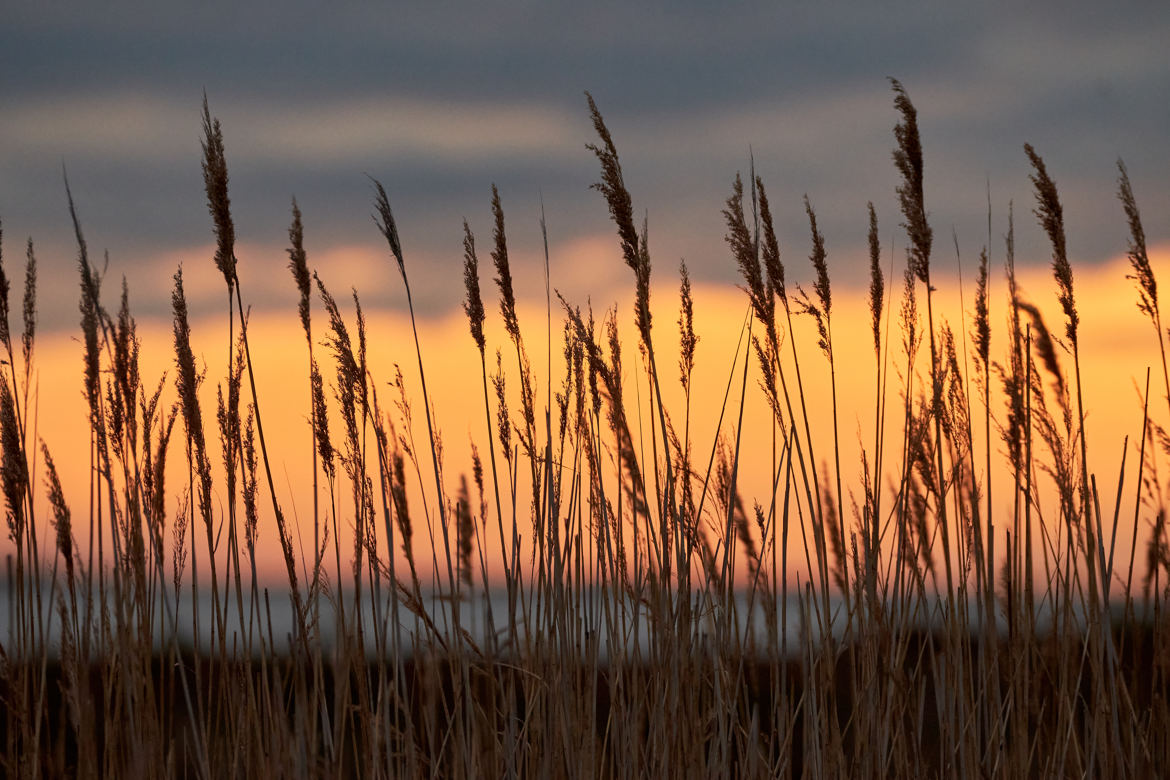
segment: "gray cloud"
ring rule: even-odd
[[[747,171],[749,146],[769,188],[794,278],[804,277],[807,239],[801,196],[810,195],[829,243],[831,273],[844,281],[858,278],[866,200],[875,201],[886,239],[898,240],[890,151],[895,120],[885,76],[902,78],[919,109],[927,162],[927,204],[940,237],[955,229],[970,259],[987,240],[986,187],[993,201],[993,252],[998,253],[1009,200],[1015,201],[1021,259],[1044,263],[1047,249],[1033,223],[1023,141],[1037,146],[1062,190],[1074,262],[1095,262],[1124,250],[1124,223],[1114,197],[1115,159],[1125,157],[1154,242],[1170,240],[1170,172],[1170,59],[1170,12],[1150,4],[1104,11],[1092,5],[943,7],[939,4],[706,4],[428,3],[406,10],[365,4],[252,3],[174,10],[162,4],[115,3],[82,10],[45,5],[9,10],[0,37],[0,206],[10,258],[26,234],[37,240],[43,265],[68,278],[72,256],[60,172],[67,163],[91,245],[111,249],[112,269],[152,288],[166,283],[176,257],[211,241],[199,170],[199,103],[204,87],[224,125],[238,232],[267,272],[250,288],[256,305],[285,305],[282,251],[290,198],[295,192],[304,210],[311,251],[330,258],[343,246],[375,256],[382,250],[370,220],[369,173],[385,181],[399,218],[420,303],[434,313],[457,305],[461,221],[465,216],[487,243],[490,183],[501,186],[521,275],[540,275],[538,213],[543,199],[555,258],[574,294],[605,300],[624,273],[579,273],[584,247],[610,230],[601,198],[588,190],[597,168],[583,144],[593,138],[581,90],[592,89],[614,133],[637,209],[648,211],[657,274],[670,274],[684,255],[697,279],[734,280],[719,213],[736,170]],[[355,282],[374,303],[396,304],[396,280],[369,267]],[[74,301],[44,303],[46,324],[72,323]],[[165,315],[166,299],[154,288],[136,295],[145,310]]]

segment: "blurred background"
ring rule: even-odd
[[[303,518],[309,504],[306,357],[285,250],[293,196],[303,210],[308,260],[351,315],[350,287],[357,289],[370,320],[372,365],[386,406],[396,363],[402,363],[412,398],[418,390],[400,277],[372,220],[372,175],[385,183],[398,222],[448,458],[448,490],[470,469],[468,440],[487,435],[470,373],[480,369],[462,312],[462,220],[478,234],[491,345],[502,344],[489,259],[491,184],[498,185],[508,222],[512,270],[542,399],[548,391],[541,209],[547,221],[551,286],[577,304],[615,305],[626,328],[631,284],[603,199],[589,187],[599,176],[584,91],[592,92],[614,136],[637,215],[648,219],[659,338],[673,345],[678,262],[685,257],[694,281],[701,375],[694,435],[707,452],[746,306],[721,215],[736,173],[754,167],[767,184],[790,282],[810,284],[805,194],[817,210],[833,280],[841,383],[843,464],[851,481],[872,421],[872,354],[867,343],[866,202],[876,204],[895,308],[904,254],[891,154],[896,116],[888,77],[900,78],[917,107],[926,163],[926,202],[935,235],[935,278],[950,322],[969,314],[978,250],[990,245],[994,327],[1004,322],[1001,269],[1009,208],[1014,202],[1018,262],[1025,292],[1046,307],[1054,305],[1047,240],[1036,224],[1024,143],[1033,143],[1059,186],[1084,323],[1089,437],[1106,495],[1111,495],[1126,432],[1133,448],[1141,436],[1140,386],[1155,346],[1125,274],[1126,222],[1116,197],[1117,159],[1128,165],[1157,270],[1170,272],[1170,57],[1170,5],[1149,3],[976,4],[760,3],[457,3],[213,2],[186,9],[144,2],[0,4],[0,208],[5,268],[19,290],[25,238],[35,240],[40,271],[38,364],[39,434],[53,447],[74,506],[83,511],[88,473],[78,432],[85,429],[78,338],[76,253],[62,175],[66,170],[94,261],[109,252],[105,304],[115,309],[118,279],[125,275],[143,341],[144,378],[151,387],[170,366],[171,276],[183,266],[207,410],[226,369],[224,284],[212,261],[214,240],[201,173],[201,101],[223,122],[244,302],[252,305],[260,397],[265,399],[282,502]],[[770,439],[762,397],[750,395],[741,482],[748,497],[770,493]],[[828,372],[805,332],[813,403],[827,402]],[[832,436],[827,412],[813,420],[817,437]],[[960,248],[966,291],[960,287],[951,234]],[[557,360],[559,327],[553,322],[550,351]]]
[[[1170,239],[1170,57],[1170,7],[1154,3],[969,4],[869,3],[495,3],[211,2],[195,8],[118,0],[99,4],[5,3],[0,31],[0,211],[10,263],[33,236],[45,274],[71,274],[75,255],[61,176],[67,167],[92,252],[110,251],[110,270],[132,278],[132,303],[139,316],[169,313],[170,276],[183,259],[194,313],[221,308],[200,171],[200,107],[204,90],[224,129],[244,288],[255,308],[294,306],[296,292],[280,272],[292,195],[303,208],[311,266],[326,267],[339,289],[358,284],[368,306],[401,306],[402,296],[371,220],[371,174],[385,183],[396,211],[418,307],[436,317],[458,306],[462,218],[487,241],[491,183],[498,184],[507,216],[519,295],[544,297],[539,221],[542,201],[547,217],[554,285],[578,298],[608,301],[628,282],[602,199],[588,189],[598,171],[584,144],[593,138],[583,92],[591,90],[614,135],[637,213],[649,217],[651,254],[664,272],[685,257],[697,282],[736,280],[720,214],[736,170],[747,171],[751,154],[767,185],[794,279],[808,279],[804,194],[817,209],[835,283],[864,282],[865,202],[874,201],[886,242],[898,238],[891,130],[896,121],[887,76],[901,79],[918,108],[926,162],[926,198],[941,253],[953,228],[971,261],[987,240],[988,194],[991,198],[993,257],[999,258],[1010,199],[1028,227],[1017,236],[1021,264],[1047,262],[1048,250],[1032,220],[1024,141],[1043,155],[1064,199],[1073,267],[1098,263],[1125,252],[1125,225],[1115,197],[1117,157],[1129,166],[1151,245]],[[71,295],[41,296],[42,328],[73,328],[77,306]]]

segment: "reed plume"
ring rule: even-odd
[[[812,316],[830,372],[805,390],[772,210],[761,177],[736,178],[718,218],[752,307],[730,363],[722,407],[709,392],[718,380],[698,354],[692,277],[679,262],[678,373],[685,410],[660,393],[650,337],[648,219],[636,226],[613,139],[589,97],[603,195],[634,277],[641,374],[626,374],[615,307],[600,321],[557,291],[563,307],[563,382],[548,378],[547,441],[537,443],[532,369],[525,353],[500,193],[492,187],[493,261],[506,337],[516,346],[520,411],[511,414],[500,350],[489,373],[479,260],[471,227],[463,222],[463,308],[481,363],[487,439],[469,442],[471,475],[443,488],[443,443],[426,385],[400,237],[385,189],[374,180],[374,220],[402,277],[414,331],[435,481],[429,489],[403,374],[395,364],[396,416],[379,409],[362,306],[354,290],[355,327],[307,264],[302,214],[294,198],[286,261],[299,295],[297,315],[307,340],[314,503],[312,551],[275,501],[248,350],[221,129],[203,102],[203,177],[229,300],[229,354],[215,408],[222,452],[212,465],[199,401],[206,380],[179,267],[171,298],[174,365],[156,384],[139,375],[140,341],[124,278],[117,313],[101,306],[106,267],[91,261],[66,181],[81,278],[82,391],[89,408],[89,561],[78,550],[66,476],[36,433],[36,256],[28,243],[20,346],[0,260],[0,483],[11,543],[0,659],[0,774],[18,776],[233,774],[264,776],[977,776],[985,763],[1007,776],[1153,776],[1166,744],[1165,606],[1170,550],[1159,461],[1170,451],[1170,435],[1144,404],[1133,523],[1153,533],[1140,554],[1134,534],[1124,611],[1112,604],[1113,555],[1129,458],[1122,461],[1111,538],[1086,461],[1079,374],[1062,367],[1064,343],[1078,361],[1072,275],[1056,187],[1030,146],[1038,216],[1049,237],[1067,338],[1057,339],[1016,282],[1011,211],[1006,240],[1007,333],[998,361],[991,344],[988,249],[980,253],[970,345],[985,409],[985,440],[973,441],[964,330],[933,319],[930,250],[917,112],[894,80],[899,208],[909,239],[899,328],[881,265],[876,209],[868,203],[868,311],[856,312],[877,359],[874,436],[868,447],[858,432],[860,476],[848,489],[841,475],[832,322],[826,243],[807,197],[813,284],[794,288],[797,312]],[[1154,274],[1128,173],[1119,162],[1118,196],[1129,224],[1129,277],[1164,349]],[[263,590],[255,567],[269,541],[257,497],[263,458],[288,585]],[[166,491],[168,445],[182,420],[190,481]],[[501,553],[479,536],[489,525],[482,448],[491,454]],[[885,415],[890,349],[901,339],[902,414]],[[514,524],[506,536],[494,457],[503,449]],[[825,444],[831,402],[836,490],[812,450]],[[1014,469],[1014,495],[991,502],[991,480],[1004,465]],[[770,492],[740,496],[746,465],[767,473]],[[315,343],[310,322],[314,278],[328,323]],[[313,350],[321,345],[336,359],[330,399]],[[899,461],[883,461],[887,423],[902,437]],[[753,356],[772,422],[748,390]],[[350,508],[335,497],[338,461],[354,494]],[[328,509],[318,511],[317,460],[329,481]],[[790,569],[792,524],[805,548],[800,569]],[[991,374],[998,374],[1007,409],[991,410]],[[353,530],[352,566],[345,567],[338,531]],[[252,564],[252,601],[241,597],[243,556]],[[329,545],[337,552],[337,580],[321,571]],[[505,615],[491,578],[500,571],[508,592]],[[825,419],[815,443],[808,417],[819,407]],[[695,468],[692,445],[711,450],[706,468]],[[310,582],[307,612],[298,589],[298,568]],[[38,500],[48,506],[48,528],[35,528]],[[384,529],[372,523],[379,488]],[[726,421],[736,387],[740,419]],[[532,466],[531,494],[516,475]],[[377,464],[365,452],[372,427]],[[993,420],[1006,447],[991,441]]]
[[[904,218],[903,226],[910,239],[909,251],[911,268],[916,277],[925,284],[930,285],[930,258],[933,233],[927,221],[923,190],[924,174],[923,155],[917,120],[917,112],[902,84],[896,79],[890,79],[895,96],[894,106],[903,116],[894,129],[897,145],[893,152],[894,162],[903,180],[896,191]]]
[[[640,335],[644,343],[650,342],[651,317],[649,302],[650,261],[634,223],[631,197],[625,185],[616,147],[591,94],[586,92],[590,115],[602,145],[587,143],[586,148],[594,153],[601,165],[601,180],[590,187],[601,193],[607,202],[611,218],[617,228],[623,256],[626,263],[635,273],[636,283],[635,313]]]
[[[371,179],[375,189],[375,208],[374,221],[380,232],[385,238],[393,256],[397,262],[400,272],[405,275],[404,260],[399,235],[388,197],[382,184],[377,179]]]
[[[781,258],[769,201],[761,177],[755,176],[755,188],[757,195],[760,220],[762,227],[762,239],[760,249],[767,281],[767,288],[773,296],[780,299],[786,310],[788,306],[784,267]]]
[[[470,587],[472,583],[472,562],[473,542],[475,531],[467,480],[465,475],[460,478],[460,487],[456,505],[457,576],[463,584]]]
[[[464,233],[464,276],[466,296],[463,306],[469,322],[470,332],[482,358],[486,348],[486,342],[483,330],[485,319],[485,312],[480,287],[478,267],[479,262],[475,247],[474,237],[465,219],[463,223]],[[505,316],[505,323],[509,322]]]
[[[1043,161],[1030,144],[1025,144],[1024,149],[1035,171],[1029,176],[1034,186],[1037,206],[1034,212],[1048,236],[1052,246],[1052,265],[1054,277],[1058,286],[1058,299],[1067,319],[1065,332],[1075,351],[1078,344],[1079,315],[1076,308],[1073,286],[1073,274],[1067,255],[1062,207],[1055,183],[1049,175]]]
[[[257,502],[257,474],[258,464],[253,410],[249,407],[248,412],[243,428],[242,446],[244,479],[242,487],[242,496],[245,512],[245,536],[248,549],[253,557],[256,546],[259,512]]]
[[[815,322],[818,334],[818,345],[827,358],[832,362],[832,343],[830,335],[831,311],[832,299],[827,267],[827,257],[823,234],[819,231],[815,212],[805,195],[804,204],[810,227],[812,249],[809,258],[814,270],[815,278],[813,286],[816,302],[813,301],[801,287],[797,285],[799,300],[798,305],[801,312],[810,315]]]
[[[101,276],[90,265],[86,242],[83,236],[67,178],[65,184],[70,213],[78,246],[78,263],[81,279],[81,293],[79,304],[84,345],[84,386],[89,408],[91,427],[100,444],[104,438],[104,420],[100,410],[100,358],[98,333],[102,324],[100,297]],[[7,317],[7,298],[8,292],[7,279],[0,283],[0,328],[0,339],[9,345]]]
[[[216,266],[224,276],[230,293],[236,280],[235,231],[230,209],[230,200],[228,192],[228,176],[222,132],[218,118],[211,117],[206,92],[203,98],[203,161],[202,168],[209,212],[212,218],[217,244],[215,259]]]
[[[27,240],[25,283],[23,301],[23,317],[22,350],[23,364],[25,368],[25,378],[27,383],[32,364],[37,322],[36,292],[37,280],[37,265],[32,238]]]
[[[497,401],[497,434],[500,447],[507,462],[512,463],[512,433],[510,417],[507,411],[506,388],[506,380],[502,365],[502,358],[500,350],[496,350],[496,370],[491,378]]]
[[[318,452],[322,465],[328,477],[332,479],[334,475],[334,451],[329,431],[327,408],[323,387],[323,379],[317,363],[313,360],[310,370],[311,392],[312,397],[314,436]]]
[[[730,247],[744,280],[749,298],[757,319],[767,326],[773,322],[774,299],[769,290],[765,288],[764,276],[755,240],[747,226],[743,208],[743,185],[740,177],[737,173],[733,186],[733,192],[726,202],[726,206],[722,212],[727,226],[725,240]]]
[[[72,593],[74,586],[75,573],[74,552],[74,542],[71,518],[71,514],[64,496],[64,492],[53,460],[46,444],[42,440],[41,449],[46,468],[45,483],[52,512],[51,522],[56,532],[56,545],[57,551],[64,563],[66,571],[68,588]]]
[[[290,247],[287,251],[289,258],[289,267],[293,275],[299,294],[298,312],[307,340],[311,343],[311,280],[307,262],[307,255],[303,245],[303,228],[301,212],[295,198],[292,199],[292,209],[293,219],[288,231]]]
[[[875,352],[880,358],[881,346],[881,333],[880,326],[884,300],[884,280],[881,264],[881,256],[877,217],[871,201],[867,205],[869,220],[868,241],[870,264],[869,308],[872,320],[872,330]]]
[[[418,581],[412,544],[413,530],[408,502],[404,460],[401,442],[395,437],[391,463],[391,492],[402,551],[410,569],[412,580],[417,591]],[[394,437],[393,429],[391,425],[391,436]]]
[[[494,247],[491,254],[497,274],[495,281],[500,291],[500,309],[506,331],[511,339],[518,344],[521,337],[516,312],[516,305],[508,252],[504,220],[504,215],[497,187],[493,183],[491,207],[494,221],[493,232]]]
[[[23,450],[15,406],[15,399],[9,382],[6,378],[0,381],[0,482],[8,508],[8,523],[12,540],[17,546],[23,546],[26,516],[25,501],[28,478],[28,469]]]
[[[176,354],[176,385],[186,427],[198,454],[206,450],[201,410],[197,391],[201,378],[196,369],[194,355],[190,342],[190,329],[187,304],[184,289],[182,267],[174,273],[174,288],[172,294],[174,347]]]
[[[2,248],[3,244],[3,230],[0,228],[0,340],[11,352],[11,340],[9,320],[9,306],[10,284],[2,262],[3,258]]]
[[[690,278],[685,261],[680,261],[680,313],[678,323],[680,331],[680,381],[685,393],[689,399],[691,384],[691,378],[693,373],[695,352],[699,338],[694,329],[693,303]],[[593,386],[596,387],[595,372],[593,376]]]
[[[1124,162],[1119,159],[1117,163],[1119,172],[1118,185],[1118,196],[1125,212],[1130,233],[1128,240],[1128,255],[1134,275],[1127,277],[1137,282],[1139,293],[1139,309],[1156,322],[1160,322],[1157,293],[1157,285],[1147,253],[1145,235],[1140,214]]]
[[[987,250],[985,246],[980,255],[975,301],[975,328],[973,336],[975,349],[986,378],[989,366],[991,333],[988,300],[989,263]]]

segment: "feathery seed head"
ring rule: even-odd
[[[761,247],[764,268],[767,280],[767,286],[770,293],[780,298],[783,304],[788,307],[785,280],[785,270],[780,258],[780,254],[769,203],[762,179],[757,175],[756,184],[760,213],[760,217],[763,229],[763,241]]]
[[[10,284],[3,267],[2,240],[3,233],[0,229],[0,343],[10,347],[10,335],[8,318],[9,310],[9,302]]]
[[[60,480],[52,458],[46,444],[42,440],[41,447],[46,467],[45,482],[52,511],[52,522],[57,535],[57,550],[64,561],[68,580],[71,587],[75,574],[73,547],[73,540],[70,511],[65,500]]]
[[[989,362],[990,332],[988,298],[989,262],[987,250],[985,246],[981,252],[976,292],[975,313],[975,332],[974,336],[976,351],[986,372]]]
[[[25,493],[28,480],[28,471],[15,409],[15,401],[9,381],[5,378],[0,383],[0,482],[8,507],[8,522],[12,541],[19,546],[22,542],[25,514]]]
[[[872,202],[867,203],[869,220],[868,243],[869,247],[871,280],[869,297],[875,353],[880,354],[880,323],[884,301],[884,279],[881,267],[880,246],[877,218]]]
[[[494,248],[492,252],[493,263],[498,275],[495,280],[501,294],[500,307],[506,331],[514,342],[518,343],[520,338],[513,284],[508,255],[504,216],[498,190],[493,183],[491,205],[494,223],[493,232]]]
[[[388,197],[383,186],[378,180],[371,177],[375,190],[375,206],[376,212],[373,217],[376,224],[388,243],[390,249],[397,262],[401,273],[405,279],[404,259],[396,225],[389,202]]]
[[[831,307],[831,290],[827,268],[827,256],[824,245],[824,239],[818,228],[815,213],[806,194],[804,201],[807,214],[809,218],[812,243],[810,258],[815,273],[814,290],[818,301],[814,304],[802,287],[797,284],[799,312],[813,316],[818,332],[818,345],[827,358],[832,359],[832,345],[830,335]]]
[[[1149,316],[1156,326],[1160,319],[1158,306],[1156,281],[1148,257],[1144,232],[1139,212],[1124,162],[1118,159],[1119,177],[1118,195],[1125,211],[1130,232],[1128,243],[1128,254],[1134,274],[1128,277],[1138,283],[1139,293],[1139,310]]]
[[[694,366],[694,355],[699,336],[694,332],[693,313],[693,304],[689,274],[685,261],[680,261],[680,313],[678,322],[680,331],[680,370],[682,387],[689,395],[691,378]]]
[[[250,403],[243,433],[243,454],[244,476],[243,496],[245,511],[245,528],[246,542],[249,550],[254,552],[255,546],[258,522],[257,489],[257,473],[258,461],[255,440],[254,408]]]
[[[81,279],[81,294],[79,305],[85,349],[84,356],[84,370],[86,397],[90,408],[90,420],[92,428],[102,437],[104,430],[104,422],[100,413],[100,361],[98,337],[99,322],[102,315],[100,300],[101,275],[89,264],[87,245],[83,234],[67,176],[63,173],[69,211],[78,247],[78,263]],[[0,303],[4,312],[0,319],[0,335],[8,345],[7,298],[7,283],[5,279],[0,288]]]
[[[37,322],[36,299],[37,267],[32,241],[30,237],[27,243],[25,284],[23,302],[23,321],[22,346],[24,363],[26,374],[31,370],[31,363]]]
[[[210,115],[206,92],[203,101],[203,138],[202,142],[203,158],[202,168],[209,212],[212,217],[217,243],[215,258],[216,266],[223,274],[230,291],[236,279],[236,259],[234,255],[235,234],[228,191],[228,175],[222,133],[219,120]]]
[[[299,306],[299,313],[302,325],[307,338],[311,343],[311,313],[310,308],[311,286],[310,274],[307,264],[307,256],[303,246],[303,232],[302,215],[295,198],[292,199],[292,222],[288,231],[290,247],[287,251],[289,256],[289,267],[292,273],[300,295]]]
[[[464,302],[464,310],[468,317],[471,334],[482,356],[484,355],[486,344],[483,328],[485,319],[485,312],[482,299],[479,279],[478,262],[473,235],[466,220],[464,220],[464,277],[466,292],[466,298]]]
[[[915,289],[915,276],[912,266],[908,262],[904,275],[903,295],[901,309],[901,329],[904,335],[904,350],[912,363],[921,338],[919,330],[918,314]]]
[[[765,287],[764,278],[755,242],[747,226],[743,208],[743,185],[738,172],[733,185],[733,192],[726,202],[726,208],[722,211],[727,227],[725,239],[729,246],[745,281],[746,289],[757,318],[763,323],[771,324],[774,305],[773,297]]]
[[[190,342],[190,330],[187,306],[184,291],[181,265],[174,275],[174,288],[172,294],[174,344],[176,355],[177,372],[176,383],[185,424],[189,435],[193,439],[198,458],[205,450],[201,410],[197,393],[200,378],[196,370],[194,357]]]
[[[599,376],[603,368],[595,335],[596,330],[594,316],[591,303],[589,309],[589,314],[583,341],[585,345],[589,371],[588,382],[590,392],[591,406],[594,415],[598,415],[601,407],[601,396],[599,390]]]
[[[313,409],[313,415],[314,437],[322,463],[328,477],[332,478],[334,474],[334,452],[329,433],[328,418],[328,412],[323,389],[323,380],[317,362],[312,360],[310,372]]]
[[[632,199],[625,185],[616,147],[591,94],[586,92],[591,118],[602,144],[587,144],[586,148],[596,155],[601,165],[601,180],[590,187],[601,193],[607,202],[611,218],[617,228],[625,262],[635,272],[636,284],[636,297],[635,308],[639,330],[644,344],[649,342],[651,321],[649,306],[649,288],[650,266],[646,230],[640,238],[633,220]]]
[[[474,442],[469,440],[471,451],[473,467],[473,478],[477,487],[477,491],[479,496],[479,509],[481,519],[486,519],[487,513],[487,506],[485,494],[484,471],[483,464],[477,447]]]
[[[823,234],[819,231],[815,213],[806,194],[804,198],[804,203],[809,220],[812,244],[812,250],[810,257],[815,273],[814,289],[817,295],[826,318],[831,316],[831,289],[827,267],[827,255],[825,247]]]
[[[1053,339],[1038,308],[1030,303],[1017,298],[1014,303],[1015,308],[1028,314],[1031,319],[1032,337],[1032,343],[1045,368],[1049,372],[1056,390],[1057,397],[1063,401],[1065,395],[1066,383],[1064,375],[1060,365]]]
[[[637,272],[641,262],[637,231],[633,221],[632,200],[625,186],[616,147],[591,94],[585,92],[594,127],[601,141],[601,145],[587,144],[586,148],[595,153],[601,165],[602,171],[602,180],[590,186],[605,197],[613,220],[618,230],[624,258],[628,265]]]
[[[512,458],[511,425],[509,414],[507,410],[506,381],[502,363],[502,355],[498,348],[496,354],[496,370],[491,379],[496,394],[497,408],[497,431],[499,443],[506,460],[510,463]]]
[[[910,239],[909,251],[911,266],[916,277],[929,286],[929,264],[932,241],[932,231],[927,222],[924,203],[923,180],[923,156],[917,121],[917,112],[902,84],[896,79],[890,78],[895,97],[894,105],[903,117],[894,129],[897,146],[892,153],[895,164],[902,177],[902,182],[896,189],[904,220],[903,226],[906,230]]]
[[[1037,206],[1034,212],[1048,236],[1052,245],[1053,272],[1058,286],[1058,299],[1067,318],[1066,334],[1075,349],[1078,340],[1077,336],[1079,317],[1075,304],[1072,269],[1067,257],[1065,233],[1063,222],[1063,212],[1055,183],[1049,175],[1043,161],[1030,144],[1024,144],[1024,149],[1035,171],[1029,176],[1035,188]]]
[[[472,583],[472,559],[474,528],[470,497],[466,475],[461,475],[459,491],[456,506],[457,563],[458,571],[458,577],[466,586],[470,587]]]

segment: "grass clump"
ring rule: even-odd
[[[549,367],[543,405],[520,323],[501,195],[491,186],[492,260],[506,345],[492,344],[474,231],[462,222],[464,311],[479,360],[484,426],[470,435],[470,481],[446,451],[427,381],[399,229],[384,185],[372,179],[374,219],[407,294],[418,374],[374,375],[361,299],[339,303],[309,259],[303,216],[294,198],[287,253],[306,345],[308,452],[288,454],[312,464],[311,516],[290,522],[278,501],[261,415],[241,281],[259,264],[238,259],[223,131],[203,100],[203,171],[218,267],[228,291],[228,351],[210,434],[201,401],[210,371],[196,362],[182,267],[173,274],[173,370],[147,382],[125,282],[116,314],[103,304],[104,273],[91,263],[72,194],[68,203],[77,241],[90,485],[85,508],[70,507],[48,441],[36,443],[36,257],[28,243],[20,345],[9,330],[9,284],[0,254],[0,483],[6,504],[8,633],[0,651],[0,763],[5,775],[607,777],[1152,776],[1169,753],[1170,548],[1156,454],[1170,455],[1167,421],[1145,404],[1136,467],[1125,458],[1112,504],[1090,469],[1080,368],[1080,324],[1058,190],[1041,157],[1026,144],[1040,228],[1049,236],[1064,341],[1017,284],[1013,221],[1004,244],[1005,329],[994,327],[990,246],[981,247],[971,322],[947,322],[938,309],[917,111],[903,85],[893,80],[894,160],[906,255],[900,300],[884,264],[876,207],[867,203],[869,369],[850,365],[849,381],[872,389],[873,429],[852,479],[841,453],[833,316],[849,298],[833,294],[826,241],[807,196],[812,293],[789,283],[762,175],[736,176],[722,210],[728,247],[748,300],[735,354],[704,356],[688,265],[679,263],[678,372],[681,406],[667,401],[652,332],[648,223],[638,227],[613,135],[588,94],[601,194],[633,278],[636,360],[625,357],[616,308],[600,316],[560,294],[559,324],[547,289]],[[1154,272],[1128,171],[1119,163],[1119,189],[1139,310],[1155,328],[1167,399],[1170,387]],[[1124,578],[1116,551],[1126,470],[1135,468],[1134,542]],[[829,372],[827,402],[811,397],[815,373],[792,313],[807,315]],[[749,458],[768,465],[769,491],[745,498],[741,467]],[[259,550],[278,548],[287,582],[263,583],[257,573]],[[725,386],[720,408],[691,408],[697,384]],[[745,426],[770,427],[771,451],[748,451]],[[415,440],[412,386],[417,380],[428,437]],[[759,391],[769,413],[762,421],[745,417],[748,394]],[[564,375],[553,381],[553,325],[559,326]],[[821,410],[832,414],[832,441],[812,436]],[[710,440],[695,435],[695,411],[716,423]],[[725,379],[700,366],[731,361]],[[1136,550],[1139,526],[1149,533],[1145,552]]]

